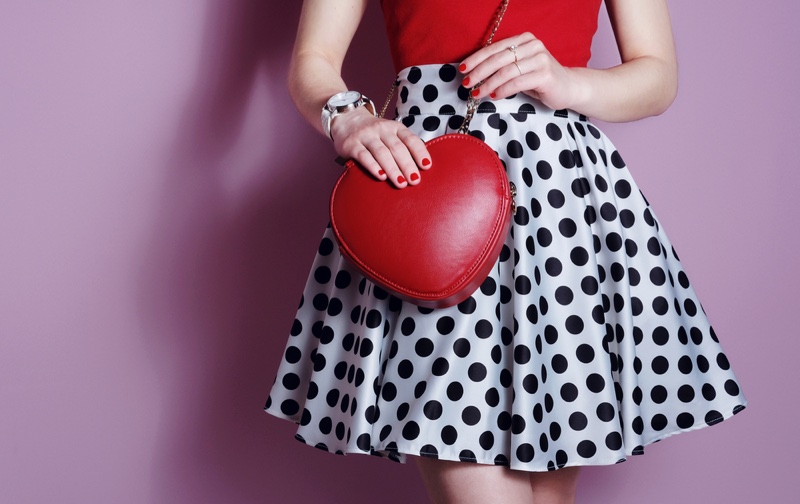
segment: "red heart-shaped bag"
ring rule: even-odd
[[[346,169],[335,185],[330,200],[331,223],[342,254],[368,278],[399,298],[424,307],[439,308],[455,305],[468,298],[487,277],[499,255],[508,232],[513,211],[513,184],[509,184],[505,169],[495,152],[484,142],[470,135],[453,133],[434,138],[426,143],[432,161],[430,169],[423,172],[420,184],[398,189],[383,181],[378,181],[352,160],[346,163]]]

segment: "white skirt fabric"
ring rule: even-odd
[[[379,455],[403,462],[408,454],[449,460],[509,466],[518,470],[543,471],[569,466],[614,464],[643,451],[645,446],[674,434],[713,425],[744,409],[746,400],[673,247],[613,144],[584,117],[567,110],[555,111],[523,93],[503,100],[482,102],[470,125],[471,134],[486,141],[499,155],[517,189],[517,213],[497,264],[477,292],[456,307],[432,310],[401,302],[357,273],[340,254],[330,229],[325,230],[265,410],[298,423],[297,440],[337,454],[356,453]],[[399,73],[398,119],[424,140],[454,131],[462,122],[467,96],[453,64],[410,67]]]

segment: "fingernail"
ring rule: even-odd
[[[461,63],[458,68],[460,70],[458,71],[464,72],[466,69],[467,68],[465,64]]]
[[[496,93],[495,92],[491,92],[493,93],[490,93],[490,97],[493,99],[497,98],[496,97]]]
[[[479,88],[475,88],[471,93],[473,97],[477,97],[479,95],[480,91],[480,89]]]
[[[462,86],[467,87],[468,87],[470,82],[470,78],[469,77],[465,77],[462,81]]]
[[[383,176],[385,175],[385,171],[381,169],[379,169],[378,174],[378,175],[382,177]]]
[[[398,184],[402,184],[406,182],[406,179],[402,175],[397,177],[397,182]]]
[[[418,173],[412,173],[410,176],[410,180],[413,181],[415,181],[419,179],[420,178]]]
[[[423,158],[422,163],[423,166],[429,166],[431,163],[431,161],[427,158]]]

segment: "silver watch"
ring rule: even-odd
[[[332,139],[331,132],[331,125],[333,118],[341,114],[352,111],[361,106],[365,106],[367,110],[375,116],[377,115],[374,103],[367,97],[356,91],[345,91],[336,94],[329,98],[326,104],[322,109],[321,118],[321,122],[324,133]]]

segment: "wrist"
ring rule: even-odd
[[[587,104],[592,102],[592,87],[589,79],[587,79],[583,68],[569,67],[565,69],[570,77],[571,87],[571,102],[569,108],[576,111],[581,111],[585,109]]]
[[[334,121],[339,116],[352,113],[360,109],[364,109],[374,116],[378,115],[374,104],[370,99],[358,92],[351,90],[333,94],[322,108],[321,115],[321,123],[323,132],[333,140],[331,128]]]

